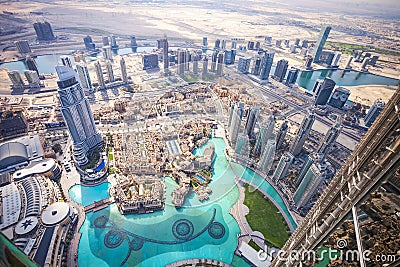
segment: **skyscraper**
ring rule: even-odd
[[[315,100],[315,105],[326,105],[334,88],[336,84],[331,78],[326,77],[322,83],[319,90],[316,95]]]
[[[40,85],[40,80],[38,75],[37,72],[29,70],[25,70],[24,73],[30,87],[39,87]]]
[[[285,84],[289,86],[290,85],[296,83],[299,71],[297,68],[291,67],[291,68],[288,73],[285,83]]]
[[[202,77],[205,77],[208,73],[208,59],[207,55],[204,55],[202,62]]]
[[[314,49],[313,57],[315,63],[319,63],[320,61],[320,56],[323,48],[331,30],[331,26],[327,26],[323,28],[320,33],[317,41],[316,46]]]
[[[103,49],[103,58],[106,60],[113,61],[113,58],[111,46],[105,46],[101,49]]]
[[[128,77],[126,67],[125,59],[121,56],[120,61],[121,77],[121,78],[124,83],[128,83]]]
[[[216,71],[218,56],[218,50],[214,50],[214,51],[212,55],[211,70],[209,71],[213,72],[217,72]]]
[[[240,133],[238,136],[235,148],[235,153],[244,157],[249,157],[250,147],[249,139],[247,135],[244,133]]]
[[[184,67],[185,71],[189,71],[190,69],[190,65],[191,57],[190,53],[188,49],[187,49],[183,52],[185,52],[185,56]]]
[[[305,174],[305,175],[302,181],[295,192],[293,196],[293,199],[297,207],[302,207],[308,203],[311,198],[317,191],[319,187],[323,181],[323,177],[324,177],[321,173],[321,171],[317,164],[312,164]]]
[[[192,55],[193,59],[193,72],[196,76],[198,73],[198,65],[199,57],[196,51],[194,51]]]
[[[98,82],[98,84],[100,88],[101,89],[105,89],[106,87],[105,88],[105,83],[102,69],[99,61],[98,60],[95,64],[95,69]]]
[[[241,124],[243,115],[244,115],[244,104],[235,102],[236,103],[232,103],[233,107],[231,105],[231,113],[229,119],[228,125],[229,129],[229,135],[232,147],[235,147],[240,129]]]
[[[29,41],[23,40],[19,41],[15,41],[14,44],[16,47],[19,53],[24,54],[30,53],[32,52],[28,42]]]
[[[224,59],[224,53],[225,52],[221,51],[218,53],[217,60],[217,68],[216,72],[217,76],[223,76]]]
[[[180,75],[184,75],[185,67],[185,51],[180,49],[178,49],[177,52],[177,74]]]
[[[381,99],[377,99],[368,111],[368,112],[364,119],[365,123],[366,126],[369,127],[372,125],[383,109],[384,109],[385,105],[384,101]]]
[[[297,132],[289,151],[291,151],[289,152],[295,156],[296,156],[300,153],[306,140],[307,140],[313,124],[315,120],[314,108],[310,110],[308,115],[305,116]]]
[[[24,83],[20,74],[18,71],[10,71],[9,70],[8,75],[12,84],[13,89],[19,89],[24,87]]]
[[[116,39],[117,38],[113,35],[111,35],[110,38],[110,45],[112,49],[118,49],[118,45]]]
[[[55,37],[51,26],[50,23],[46,22],[37,22],[33,24],[37,37],[37,39],[40,41],[51,41],[55,39]]]
[[[302,168],[299,173],[297,177],[296,176],[295,185],[298,187],[303,180],[303,179],[305,175],[308,171],[312,164],[317,161],[317,157],[314,153],[314,155],[307,155],[307,156]]]
[[[110,45],[109,41],[109,37],[107,36],[102,36],[102,40],[103,46],[109,46]]]
[[[208,42],[207,37],[203,37],[202,42],[202,47],[203,49],[208,47]]]
[[[216,39],[215,43],[215,47],[213,48],[218,49],[220,48],[220,39]]]
[[[225,50],[226,48],[226,40],[223,39],[221,43],[221,50]]]
[[[91,79],[90,78],[87,66],[83,64],[77,64],[76,67],[77,72],[82,88],[85,89],[89,90],[92,89]]]
[[[229,50],[225,50],[225,54],[224,61],[226,65],[229,65],[234,64],[236,55],[236,51],[235,49],[231,49]]]
[[[245,74],[249,72],[251,61],[252,58],[250,57],[244,58],[246,57],[239,57],[238,64],[238,72]]]
[[[289,127],[288,126],[288,120],[285,120],[282,124],[277,135],[277,150],[281,149],[287,133]]]
[[[169,51],[168,41],[166,37],[164,38],[159,40],[160,47],[162,50],[162,55],[163,63],[164,73],[166,73],[168,72],[169,64],[168,49]]]
[[[348,99],[351,91],[343,87],[337,87],[339,88],[335,88],[329,101],[328,104],[332,106],[340,109],[344,106]]]
[[[252,138],[254,133],[254,128],[256,124],[258,117],[260,108],[258,107],[250,107],[248,110],[247,114],[247,118],[245,126],[245,132],[249,138]]]
[[[87,154],[90,150],[102,144],[102,136],[97,132],[90,107],[88,102],[84,95],[83,91],[80,85],[76,80],[75,73],[71,68],[64,66],[56,66],[56,71],[60,80],[57,83],[59,88],[58,92],[60,101],[62,115],[67,126],[71,137],[72,138],[74,151],[73,153],[76,163],[81,166],[87,164],[88,161]]]
[[[135,36],[130,36],[130,46],[133,48],[137,48],[138,47],[137,43],[136,38]]]
[[[256,76],[258,76],[259,75],[261,70],[261,66],[262,58],[259,56],[255,56],[254,61],[253,59],[254,64],[253,62],[252,74]]]
[[[268,139],[267,141],[261,157],[259,163],[258,167],[263,173],[268,174],[272,166],[274,160],[276,148],[276,142],[274,138],[272,139]]]
[[[329,150],[330,148],[336,140],[340,133],[342,129],[341,125],[338,121],[334,126],[329,129],[319,147],[316,152],[323,155],[322,158],[324,158]]]
[[[288,153],[287,153],[283,155],[282,156],[273,174],[272,179],[275,181],[277,181],[281,180],[286,176],[290,166],[294,158],[292,154]]]
[[[288,61],[284,59],[282,59],[278,61],[277,64],[274,74],[275,78],[280,82],[282,82],[286,75],[287,70],[288,66]]]
[[[309,55],[307,55],[304,67],[306,68],[306,70],[312,69],[312,67],[313,57]]]
[[[83,39],[84,41],[84,43],[86,50],[92,51],[95,50],[95,45],[92,40],[92,38],[88,35]]]
[[[261,66],[260,79],[263,80],[268,80],[268,79],[271,69],[274,57],[274,52],[273,52],[270,51],[265,53],[263,58]]]
[[[272,138],[275,125],[274,115],[270,115],[265,123],[261,124],[263,125],[259,130],[254,148],[253,153],[254,157],[259,157],[264,149],[266,144],[267,140]]]
[[[150,54],[144,54],[142,57],[143,70],[155,68],[158,68],[158,55],[154,53]]]
[[[34,58],[28,55],[27,54],[25,61],[26,64],[29,70],[36,71],[39,76],[39,71],[35,60]]]
[[[115,79],[113,71],[112,65],[110,61],[107,61],[106,63],[106,67],[108,79],[108,82],[111,83],[115,81]]]

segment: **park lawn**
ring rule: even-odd
[[[246,217],[247,221],[252,229],[252,230],[261,232],[264,236],[267,242],[267,246],[269,241],[273,246],[281,248],[287,240],[289,236],[287,231],[288,227],[283,217],[276,206],[268,199],[264,198],[264,195],[260,192],[256,190],[249,192],[249,185],[245,185],[245,198],[244,203],[249,209],[249,213]]]

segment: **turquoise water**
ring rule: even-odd
[[[93,203],[94,201],[98,201],[102,199],[108,198],[109,196],[108,192],[110,188],[110,183],[106,182],[94,187],[78,185],[75,185],[69,189],[69,194],[72,200],[73,200],[78,203],[80,203],[84,206],[86,206]]]
[[[237,235],[241,233],[237,222],[229,213],[230,208],[238,200],[239,192],[234,180],[235,175],[239,173],[245,178],[252,179],[255,184],[258,176],[237,164],[231,168],[224,154],[225,142],[220,138],[212,138],[205,145],[194,151],[194,155],[201,155],[206,147],[212,143],[215,147],[216,156],[213,162],[214,170],[212,180],[209,185],[213,191],[208,201],[201,202],[193,192],[186,200],[182,208],[176,209],[171,203],[171,192],[178,187],[176,182],[169,177],[165,177],[166,191],[166,204],[164,210],[148,214],[137,215],[133,214],[124,216],[119,213],[116,205],[112,205],[107,208],[97,212],[88,213],[85,221],[80,230],[82,234],[79,246],[79,265],[83,266],[89,261],[92,265],[105,266],[161,266],[177,261],[192,258],[204,257],[230,263],[234,262],[236,266],[248,266],[243,261],[234,257],[233,253],[237,245]],[[278,194],[259,181],[261,186],[266,192],[270,192],[280,205],[284,205]],[[92,188],[94,197],[98,192]],[[104,188],[99,190],[104,193]]]
[[[298,85],[307,89],[308,90],[312,90],[317,79],[323,79],[326,77],[330,77],[335,81],[338,86],[346,86],[369,85],[387,85],[396,86],[399,84],[399,80],[369,73],[362,73],[357,71],[351,70],[316,70],[312,71],[301,71],[298,77],[297,82]]]

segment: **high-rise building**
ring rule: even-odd
[[[204,55],[202,62],[202,77],[205,77],[208,73],[208,59],[207,55]]]
[[[221,51],[218,53],[217,60],[217,68],[216,72],[217,76],[223,76],[224,59],[224,55],[225,55],[223,51]]]
[[[291,68],[288,73],[285,83],[285,84],[289,86],[289,85],[294,84],[296,83],[299,71],[299,69],[292,67]]]
[[[384,101],[382,99],[378,99],[374,101],[374,103],[368,111],[364,119],[365,123],[366,126],[369,127],[371,126],[382,111],[384,109],[385,105]]]
[[[87,155],[90,150],[102,144],[102,137],[97,131],[88,101],[85,97],[82,89],[75,77],[75,73],[71,68],[64,66],[56,66],[56,71],[60,80],[57,83],[59,88],[58,92],[61,108],[61,112],[68,129],[73,142],[74,153],[73,153],[76,163],[81,166],[88,163]]]
[[[265,53],[263,58],[261,66],[260,79],[263,80],[268,80],[269,75],[271,70],[274,57],[274,52],[273,52],[270,51]]]
[[[305,142],[308,138],[310,132],[315,119],[314,109],[309,110],[309,114],[305,116],[297,132],[292,144],[291,144],[289,152],[295,156],[297,156],[301,151]]]
[[[249,157],[250,149],[250,145],[248,136],[244,133],[240,133],[238,136],[235,148],[235,153],[244,157]]]
[[[273,174],[272,178],[274,181],[278,181],[283,179],[287,174],[290,166],[294,158],[292,154],[288,153],[285,153],[281,158]]]
[[[25,61],[26,64],[29,70],[36,71],[39,76],[39,71],[35,60],[34,58],[28,55],[27,54]]]
[[[328,104],[332,106],[340,109],[343,108],[343,107],[347,101],[350,95],[350,90],[347,89],[343,87],[338,87],[336,88],[335,88],[329,101]]]
[[[236,103],[232,103],[233,107],[231,105],[231,113],[229,119],[228,125],[229,129],[229,135],[232,147],[235,147],[240,129],[241,124],[243,115],[244,115],[244,104],[235,102]]]
[[[252,74],[256,76],[258,76],[259,75],[261,70],[261,66],[262,58],[258,56],[255,56],[252,70]]]
[[[50,23],[46,22],[37,22],[33,24],[37,37],[37,39],[40,41],[51,41],[55,39],[55,37],[51,26]]]
[[[142,60],[143,70],[151,69],[156,68],[158,68],[158,55],[153,53],[151,54],[145,54],[142,56]]]
[[[277,47],[281,47],[282,41],[283,40],[276,40],[275,46],[276,45]]]
[[[221,50],[225,50],[226,48],[226,40],[223,39],[221,43]]]
[[[40,85],[40,80],[38,75],[37,72],[29,70],[25,70],[24,73],[30,87],[39,87]]]
[[[196,51],[194,51],[192,55],[193,59],[193,72],[196,76],[198,73],[198,65],[199,57]]]
[[[109,37],[107,36],[102,36],[102,40],[103,46],[109,46],[110,45],[109,41]]]
[[[220,39],[216,39],[214,48],[217,49],[221,48],[220,47],[220,41],[221,43]]]
[[[76,69],[82,88],[88,90],[92,89],[92,86],[90,77],[88,69],[86,65],[84,64],[77,64],[76,67]]]
[[[296,38],[294,44],[295,46],[299,46],[300,42],[300,39],[298,38]]]
[[[218,50],[214,50],[213,54],[212,55],[211,69],[210,71],[215,73],[216,71],[218,56]]]
[[[88,34],[84,39],[83,38],[86,50],[92,51],[95,50],[95,45],[92,40],[92,39]]]
[[[185,67],[185,51],[180,49],[178,49],[177,52],[177,74],[180,75],[184,75]]]
[[[276,148],[276,142],[274,138],[272,139],[268,139],[266,143],[265,147],[261,156],[258,167],[260,171],[266,174],[269,172],[272,166],[274,160]]]
[[[304,66],[307,70],[312,69],[312,67],[313,57],[309,55],[306,57],[305,65]]]
[[[267,119],[267,120],[259,130],[253,152],[254,157],[259,157],[264,149],[266,144],[267,140],[272,138],[275,125],[274,115],[270,115]]]
[[[203,49],[208,47],[208,42],[207,37],[203,37],[202,42],[202,47]]]
[[[101,49],[103,49],[103,58],[106,60],[113,61],[113,56],[111,46],[105,46]]]
[[[98,82],[98,87],[99,85],[100,89],[104,89],[106,88],[104,78],[102,69],[101,65],[99,61],[98,60],[95,64],[95,69]]]
[[[249,50],[254,50],[254,45],[255,45],[254,41],[248,41],[247,48]]]
[[[187,49],[183,52],[185,52],[184,69],[185,71],[189,71],[190,69],[191,54],[190,53],[188,49]]]
[[[32,52],[28,42],[29,41],[23,40],[19,41],[15,41],[14,44],[16,47],[19,53],[24,54],[30,53]]]
[[[303,40],[302,43],[301,47],[303,48],[307,48],[308,46],[308,40]]]
[[[260,109],[259,107],[250,107],[248,110],[247,114],[247,118],[245,126],[245,132],[249,138],[252,138],[254,133],[254,129],[257,121]]]
[[[288,126],[288,120],[285,120],[282,124],[280,128],[278,133],[277,134],[277,140],[276,142],[277,146],[277,150],[281,149],[287,133],[289,127]]]
[[[327,26],[323,28],[320,33],[317,41],[316,46],[314,49],[313,57],[315,63],[319,63],[320,61],[320,56],[323,48],[331,30],[331,26]]]
[[[365,235],[357,235],[358,231],[365,233],[367,229],[375,229],[376,223],[384,225],[380,231],[384,232],[391,223],[387,224],[385,219],[382,214],[379,210],[383,211],[380,201],[364,202],[372,197],[380,196],[384,197],[387,188],[392,188],[393,184],[398,185],[399,176],[398,172],[400,151],[398,129],[400,124],[398,113],[398,108],[400,101],[400,90],[397,89],[389,102],[378,118],[378,122],[373,125],[325,189],[312,208],[298,226],[296,230],[289,238],[281,250],[281,256],[275,258],[270,266],[275,267],[288,266],[287,259],[294,250],[298,256],[311,251],[317,251],[331,235],[345,221],[353,220],[345,229],[344,233],[349,237],[349,233],[356,237],[357,241],[353,240],[355,245],[350,247],[354,251],[360,251],[360,254],[351,257],[350,261],[359,266],[369,266],[362,255],[366,255],[367,249],[378,246],[383,249],[393,238],[381,238],[380,232],[373,232]],[[371,228],[365,228],[359,223],[357,214],[363,214],[361,206],[365,206],[369,212],[374,207],[373,213],[377,220],[372,219],[369,215],[366,224],[363,220],[363,225],[371,226],[371,221],[375,226]],[[294,257],[289,266],[299,266],[301,260]],[[379,240],[371,241],[372,235],[378,236]],[[389,189],[389,195],[393,196],[394,189]],[[398,261],[393,261],[391,265],[395,266]],[[386,250],[390,254],[397,251]],[[376,188],[383,188],[377,192]],[[395,243],[398,243],[394,234]],[[334,238],[332,243],[338,240]],[[336,238],[341,238],[341,234]],[[370,194],[375,192],[379,194]]]
[[[113,71],[112,65],[110,61],[107,61],[106,63],[106,67],[108,79],[108,82],[111,83],[115,81],[115,79]]]
[[[326,105],[336,84],[331,78],[326,77],[320,86],[320,88],[318,92],[316,94],[315,101],[315,105]]]
[[[120,62],[121,78],[124,83],[128,83],[128,78],[126,66],[125,60],[121,55]]]
[[[284,59],[282,59],[278,61],[277,64],[274,74],[275,78],[280,82],[282,82],[286,75],[287,70],[288,66],[288,61]]]
[[[245,74],[249,72],[251,62],[252,58],[250,57],[244,58],[246,57],[239,57],[238,64],[238,72]]]
[[[234,40],[232,40],[231,44],[231,48],[234,49],[238,48],[237,47],[237,42]]]
[[[351,69],[352,67],[351,68],[351,63],[353,59],[353,56],[349,56],[349,57],[345,65],[345,68],[343,69]]]
[[[334,67],[338,67],[339,63],[342,53],[340,52],[335,52],[334,55],[333,62],[332,60],[331,66]]]
[[[112,49],[118,49],[118,45],[116,39],[117,38],[113,35],[111,35],[110,38],[110,45]]]
[[[134,36],[130,36],[130,47],[135,48],[139,47],[138,46],[137,44],[136,37]]]
[[[322,175],[321,171],[317,164],[312,164],[305,174],[305,175],[302,181],[295,192],[293,196],[293,199],[297,207],[302,207],[306,205],[317,191],[322,183],[324,179],[324,175]]]
[[[315,155],[307,155],[306,159],[300,172],[296,178],[295,183],[296,187],[298,187],[303,180],[304,177],[313,163],[318,161],[317,158],[318,157],[314,154]]]
[[[9,70],[8,75],[12,84],[13,89],[19,89],[24,87],[24,83],[20,74],[18,71],[10,71]]]
[[[162,49],[162,53],[163,67],[165,73],[166,73],[168,72],[169,64],[168,50],[169,51],[168,41],[166,37],[164,38],[159,40],[159,44],[161,49]]]
[[[342,129],[342,127],[340,123],[338,121],[334,126],[330,128],[324,137],[323,141],[321,142],[319,147],[316,152],[322,155],[322,159],[325,158],[326,154],[328,153],[330,148],[336,140],[340,133]]]
[[[224,60],[226,65],[229,65],[234,64],[235,61],[236,51],[235,49],[230,49],[232,50],[225,50],[225,58]]]

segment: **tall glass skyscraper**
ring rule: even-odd
[[[76,163],[81,166],[88,163],[87,152],[98,146],[102,143],[102,137],[97,131],[89,104],[80,85],[76,79],[75,72],[70,68],[66,66],[56,66],[56,71],[60,80],[57,83],[59,88],[58,91],[60,102],[62,115],[67,126],[71,137],[73,141],[74,152],[73,153]]]
[[[322,50],[329,35],[331,28],[330,26],[325,26],[321,31],[317,41],[316,46],[314,49],[313,58],[314,58],[314,62],[318,64],[319,60]]]

